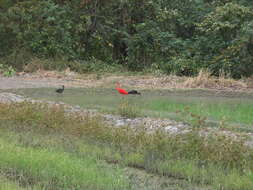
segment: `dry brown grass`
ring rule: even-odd
[[[205,70],[201,70],[198,75],[198,76],[186,79],[184,83],[183,81],[183,87],[188,88],[201,88],[220,89],[225,89],[238,90],[247,89],[248,86],[247,85],[244,81],[240,80],[236,80],[231,78],[227,78],[224,74],[222,74],[218,77],[211,76],[210,72],[209,72]]]
[[[25,65],[24,64],[23,72],[29,73],[38,72],[46,70],[45,66],[47,62],[47,61],[43,59],[40,59],[35,57],[33,58]]]
[[[56,71],[47,71],[42,68],[35,73],[31,74],[22,75],[21,80],[37,79],[42,81],[43,83],[43,79],[50,79],[51,82],[54,83],[54,79],[59,79],[64,80],[64,85],[71,87],[91,87],[114,88],[114,82],[120,82],[124,88],[128,88],[143,89],[179,89],[196,88],[200,88],[220,90],[224,90],[249,91],[253,90],[253,78],[242,79],[240,80],[236,80],[222,74],[218,77],[211,76],[210,72],[203,70],[199,72],[198,76],[194,77],[181,77],[173,75],[164,75],[160,76],[146,75],[141,75],[127,76],[112,74],[103,74],[99,77],[95,74],[78,74],[66,69],[60,72]]]
[[[248,88],[251,88],[252,90],[253,86],[253,76],[250,77],[246,79],[245,80],[246,85],[247,83]]]

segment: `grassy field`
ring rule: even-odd
[[[220,122],[221,121],[233,124],[236,126],[253,126],[253,121],[252,117],[253,113],[253,95],[251,94],[229,93],[231,94],[223,93],[217,93],[212,91],[192,90],[179,90],[171,91],[161,90],[157,91],[147,90],[142,91],[143,96],[121,96],[113,89],[68,89],[61,95],[57,95],[54,91],[54,89],[43,88],[39,89],[23,89],[15,90],[16,93],[25,95],[34,98],[65,102],[74,105],[79,105],[85,108],[98,109],[107,112],[117,113],[120,104],[124,101],[126,101],[130,104],[138,107],[140,116],[148,116],[177,119],[188,121],[184,111],[187,107],[187,111],[198,116],[207,117],[207,120]]]
[[[30,187],[28,186],[24,188],[20,186],[19,185],[17,182],[14,182],[10,180],[3,176],[0,176],[0,190],[42,190],[41,188],[33,186],[34,187]]]
[[[27,103],[8,105],[0,104],[0,162],[1,176],[0,180],[4,180],[4,184],[15,189],[97,189],[134,189],[205,190],[249,190],[253,189],[253,151],[244,145],[244,139],[234,139],[214,132],[204,137],[198,135],[198,128],[190,133],[172,136],[159,131],[149,134],[141,127],[134,131],[127,127],[117,128],[107,127],[99,117],[70,115],[66,116],[60,107],[48,108],[42,105],[34,105]],[[131,168],[136,168],[137,171],[131,172]]]
[[[32,183],[33,184],[41,184],[42,187],[48,189],[127,189],[128,185],[121,176],[119,169],[106,167],[103,163],[99,163],[96,159],[88,156],[81,158],[62,152],[56,151],[50,151],[46,149],[38,149],[25,147],[21,147],[16,144],[11,144],[8,142],[1,140],[0,159],[0,167],[2,171],[12,173],[12,175],[21,176],[21,181],[26,184]]]

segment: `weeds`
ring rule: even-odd
[[[85,155],[92,155],[99,159],[103,159],[110,163],[121,163],[133,167],[142,168],[151,172],[167,176],[173,176],[178,178],[182,178],[191,182],[211,185],[213,189],[242,190],[249,190],[253,188],[252,173],[253,167],[253,152],[244,143],[244,139],[240,137],[233,138],[228,135],[215,132],[205,133],[201,135],[200,127],[196,127],[193,131],[185,134],[169,135],[160,130],[148,134],[145,128],[140,127],[134,130],[128,127],[116,128],[107,126],[103,123],[102,118],[86,115],[79,115],[65,114],[61,107],[55,107],[49,108],[42,104],[34,105],[27,103],[8,105],[0,104],[0,119],[5,121],[5,125],[1,124],[1,129],[11,130],[15,133],[24,133],[25,130],[35,135],[42,134],[43,137],[34,139],[39,144],[47,143],[46,147],[54,142],[56,150],[68,141],[64,140],[60,141],[57,137],[51,135],[61,134],[71,139],[79,139],[80,143],[73,143],[70,148],[64,145],[62,148],[71,152],[77,152],[81,157]],[[14,152],[21,151],[19,152],[34,151],[34,155],[43,154],[35,149],[14,147]],[[34,144],[32,138],[28,139],[24,136],[22,141],[27,146]],[[52,139],[46,143],[43,134],[50,134]],[[2,165],[7,165],[7,160],[11,157],[10,153],[4,153],[6,162]],[[55,155],[47,152],[45,154],[49,156]],[[8,164],[13,164],[13,162],[8,161]],[[38,173],[31,176],[41,175]],[[19,172],[22,169],[17,168]]]
[[[120,65],[112,64],[110,65],[98,60],[94,58],[93,58],[88,61],[70,61],[63,59],[56,58],[54,59],[44,59],[36,57],[32,57],[28,62],[23,68],[25,72],[35,72],[41,70],[54,70],[61,71],[69,68],[72,71],[79,73],[93,73],[98,74],[96,79],[100,79],[101,77],[100,75],[103,73],[115,73],[123,70],[123,67],[119,66]]]
[[[118,114],[124,117],[131,118],[135,118],[141,115],[141,112],[137,105],[132,102],[128,101],[130,100],[123,99],[119,104],[118,109]]]
[[[0,74],[2,74],[7,77],[9,77],[14,76],[16,72],[12,66],[8,66],[1,64],[0,65]]]
[[[192,77],[187,79],[183,84],[183,86],[193,88],[212,88],[216,89],[225,88],[232,88],[230,87],[237,88],[246,88],[247,86],[248,85],[244,83],[246,82],[235,80],[233,79],[225,76],[224,72],[220,72],[220,74],[219,78],[212,76],[210,71],[206,70],[200,70],[200,71],[196,77]]]
[[[101,164],[97,163],[96,159],[91,157],[87,157],[80,159],[65,153],[55,151],[54,153],[43,149],[39,150],[37,149],[18,147],[0,140],[1,144],[0,151],[0,167],[2,171],[8,172],[12,171],[12,176],[22,176],[21,181],[25,184],[41,184],[42,187],[48,189],[89,189],[93,190],[95,189],[99,190],[114,189],[126,189],[127,185],[121,176],[120,172],[106,167]]]
[[[41,188],[33,186],[34,187],[27,186],[24,188],[19,185],[18,182],[14,182],[10,180],[4,176],[0,176],[0,190],[42,190]]]
[[[182,111],[178,110],[176,112],[178,115],[179,113],[181,117],[179,118],[184,118],[183,120],[190,124],[194,129],[199,129],[207,126],[206,119],[207,121],[207,117],[192,113],[191,111],[190,113],[190,109],[187,105]]]

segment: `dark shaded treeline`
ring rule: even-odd
[[[86,64],[88,60],[95,59],[108,64],[117,63],[131,70],[159,69],[166,73],[175,73],[179,75],[193,75],[203,68],[207,68],[215,75],[224,72],[234,77],[249,76],[253,74],[253,3],[249,0],[139,0],[63,0],[0,0],[0,52],[1,60],[14,60],[8,57],[18,57],[19,61],[4,61],[9,64],[21,69],[26,61],[20,62],[21,57],[27,54],[41,58],[54,58],[58,57]]]

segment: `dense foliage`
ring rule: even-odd
[[[10,64],[22,69],[28,60],[21,62],[27,54],[41,58],[61,58],[78,61],[79,64],[86,64],[90,60],[98,60],[107,64],[119,64],[132,70],[159,69],[166,73],[174,73],[180,75],[193,75],[203,68],[209,69],[213,74],[217,75],[221,72],[229,74],[234,77],[249,76],[253,74],[253,5],[251,0],[142,0],[135,1],[129,0],[114,1],[110,0],[75,0],[71,1],[61,0],[0,0],[0,56]],[[9,57],[16,58],[15,62]]]

